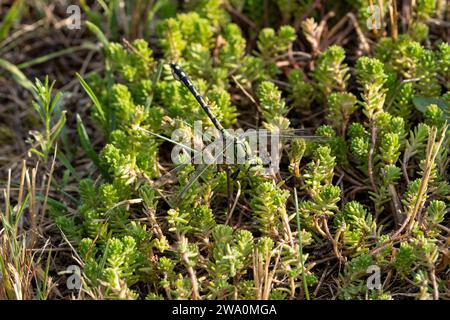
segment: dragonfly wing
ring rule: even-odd
[[[274,137],[278,137],[286,140],[301,139],[317,141],[326,141],[330,138],[311,134],[311,130],[305,129],[295,129],[291,130],[274,131],[273,132],[269,131],[251,131],[247,132],[239,136],[242,138],[248,138],[264,136],[268,139]]]
[[[288,135],[277,134],[273,135],[269,135],[269,137],[278,137],[284,140],[285,140],[303,139],[311,141],[324,142],[329,140],[331,138],[320,136],[315,136],[309,135],[311,136],[293,135]]]
[[[223,153],[218,153],[210,164],[203,164],[199,166],[194,174],[190,179],[188,183],[183,189],[177,197],[176,202],[178,204],[182,197],[186,192],[199,178],[207,169],[209,166],[215,164],[219,158],[219,157],[223,156]],[[229,139],[232,140],[228,142],[225,146],[223,150],[227,150],[227,148],[231,146],[234,142],[234,139]]]
[[[245,137],[259,135],[274,135],[293,136],[315,136],[314,133],[314,129],[296,129],[278,130],[274,131],[276,130],[260,129],[256,129],[258,130],[249,130],[242,134],[241,137]]]
[[[173,183],[177,181],[177,173],[181,171],[184,167],[190,163],[181,163],[174,168],[167,172],[157,180],[153,182],[153,186],[157,187],[158,188],[169,183]]]
[[[181,199],[186,192],[199,178],[210,166],[210,164],[203,164],[202,166],[201,164],[190,179],[188,183],[182,190],[179,194],[176,199],[176,203],[178,204]]]
[[[313,136],[314,134],[315,129],[309,128],[304,128],[302,129],[288,129],[276,131],[274,131],[274,133],[278,133],[282,135],[292,135],[309,136]]]
[[[176,141],[167,137],[153,132],[143,128],[139,127],[138,128],[138,129],[153,136],[161,139],[168,142],[172,143],[181,147],[186,150],[196,153],[199,151],[194,149],[186,145]]]

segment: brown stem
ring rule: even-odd
[[[398,17],[397,4],[396,0],[392,0],[391,3],[392,5],[389,6],[390,15],[391,25],[391,33],[393,42],[396,42],[398,37],[398,28],[397,23]]]
[[[336,256],[339,260],[341,262],[345,262],[345,260],[342,256],[339,250],[337,241],[331,234],[328,227],[327,220],[326,218],[323,218],[322,222],[327,236],[329,240],[330,241],[331,241],[333,248],[333,250]],[[338,236],[340,235],[339,233]]]
[[[224,8],[232,15],[236,17],[240,20],[246,24],[255,31],[259,32],[259,27],[251,20],[246,16],[239,11],[235,9],[232,5],[228,4],[224,4]]]
[[[429,274],[433,289],[433,299],[435,300],[439,300],[439,291],[436,278],[434,266],[433,266],[429,272]]]
[[[27,170],[26,177],[27,185],[29,192],[29,205],[30,229],[30,238],[28,244],[28,248],[32,249],[34,247],[38,233],[37,216],[36,199],[36,178],[39,162],[34,169],[32,167],[31,174],[31,179]]]
[[[192,299],[195,300],[201,299],[200,298],[199,290],[198,286],[198,282],[195,271],[194,270],[189,264],[189,259],[186,252],[185,252],[181,254],[181,256],[182,260],[186,266],[188,274],[190,278],[192,287]],[[183,239],[185,239],[183,235],[180,240],[183,241]],[[184,241],[188,241],[186,240],[184,240]]]
[[[379,8],[380,8],[380,22],[381,30],[383,30],[384,22],[384,7],[383,0],[377,0]],[[383,34],[383,32],[380,33]]]
[[[308,17],[309,17],[314,10],[314,9],[320,5],[320,0],[315,0],[306,10],[299,19],[295,22],[294,27],[298,33],[301,27],[301,23]]]
[[[319,225],[317,220],[315,219],[313,219],[313,223],[317,232],[325,238],[328,236],[326,234]]]
[[[181,258],[185,266],[191,282],[192,290],[192,299],[195,300],[199,300],[200,298],[199,290],[198,285],[198,280],[196,276],[195,270],[194,270],[191,265],[190,267],[189,258],[186,251],[181,253]],[[177,235],[179,246],[186,245],[186,248],[188,245],[188,239],[183,235]]]
[[[402,171],[404,176],[407,183],[407,185],[410,181],[407,170],[408,161],[406,158],[406,161],[404,156],[404,160],[402,162]]]
[[[362,50],[363,48],[364,52],[370,52],[370,46],[366,38],[359,25],[358,21],[356,17],[353,13],[348,13],[349,18],[350,18],[352,23],[354,26],[358,36],[361,42]]]
[[[344,170],[340,168],[336,168],[336,173],[339,175],[343,175],[344,179],[357,186],[361,186],[359,187],[365,186],[365,185],[356,174],[349,169],[348,170]]]
[[[378,37],[378,30],[377,28],[375,19],[372,19],[372,30],[376,37]],[[373,4],[373,0],[369,0],[369,7],[371,10],[372,17],[373,16],[375,16],[375,8]]]
[[[267,27],[268,27],[270,23],[269,20],[269,2],[268,0],[264,0],[263,7],[264,5],[264,26]]]
[[[225,225],[228,225],[230,221],[237,204],[240,196],[241,194],[241,186],[239,181],[236,181],[237,185],[238,185],[238,189],[232,206],[228,216],[227,217],[225,223]]]
[[[413,226],[413,222],[417,214],[423,206],[428,188],[428,184],[433,166],[434,163],[447,132],[448,125],[445,125],[442,131],[442,135],[436,147],[436,149],[434,152],[435,140],[437,133],[437,129],[438,128],[434,127],[429,141],[426,164],[423,175],[422,181],[420,187],[419,186],[418,198],[415,204],[414,209],[410,217],[410,221],[409,230],[411,230]]]
[[[135,40],[138,36],[139,23],[140,23],[141,8],[142,0],[136,0],[133,6],[132,10],[132,14],[130,32],[130,38]]]
[[[45,193],[44,203],[41,210],[40,225],[42,225],[45,214],[47,210],[47,206],[51,185],[53,174],[55,167],[55,163],[58,150],[58,144],[55,144],[55,147],[54,154],[50,170],[49,172],[47,185]]]
[[[187,267],[187,271],[190,277],[191,282],[192,286],[192,298],[193,300],[197,300],[201,298],[200,297],[198,290],[198,285],[197,278],[195,272],[192,267]],[[184,253],[183,258],[183,260],[187,259],[187,257],[185,258],[186,255]]]
[[[392,198],[392,202],[394,207],[393,216],[394,214],[394,219],[396,223],[396,225],[398,225],[402,223],[404,218],[403,213],[402,207],[398,196],[397,191],[394,185],[390,184],[388,187],[389,192]]]
[[[227,222],[229,216],[231,219],[231,205],[232,207],[231,200],[232,200],[231,183],[230,178],[231,180],[230,174],[230,170],[229,166],[226,166],[226,170],[227,188]]]
[[[425,166],[422,177],[418,192],[417,199],[415,203],[413,208],[406,218],[401,227],[397,230],[393,236],[393,238],[397,237],[408,225],[408,230],[411,231],[413,227],[415,219],[418,213],[422,208],[425,201],[426,195],[428,188],[428,184],[433,166],[433,162],[434,163],[440,148],[444,140],[448,125],[445,125],[443,129],[441,138],[438,143],[435,150],[435,141],[437,133],[437,128],[433,127],[431,134],[428,141],[426,157]]]
[[[149,222],[151,227],[152,227],[153,231],[158,238],[159,239],[161,239],[163,236],[164,235],[162,230],[156,219],[156,217],[155,210],[152,208],[145,208],[144,211],[148,217]]]
[[[315,289],[312,296],[315,297],[316,297],[319,290],[322,285],[325,278],[327,276],[329,267],[327,266],[323,272]]]
[[[334,41],[329,40],[332,39],[336,34],[339,30],[341,28],[349,21],[349,19],[348,15],[346,15],[338,21],[327,33],[327,37],[328,39],[327,44],[332,43],[336,42]]]

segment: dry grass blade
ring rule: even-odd
[[[25,233],[22,226],[26,211],[36,207],[32,201],[36,201],[35,194],[31,188],[36,184],[31,182],[25,162],[22,169],[21,180],[18,192],[20,194],[18,203],[13,206],[9,203],[9,197],[11,197],[10,188],[11,180],[5,187],[5,213],[0,209],[0,269],[2,276],[0,279],[0,299],[7,299],[18,300],[47,299],[52,289],[51,280],[48,267],[51,258],[50,253],[47,257],[47,268],[43,269],[41,266],[43,259],[42,253],[46,251],[49,244],[48,241],[37,250],[30,250],[30,245],[34,243],[37,235],[36,229]],[[33,174],[33,182],[37,174]]]
[[[0,68],[2,68],[9,72],[12,76],[16,83],[23,87],[31,92],[33,92],[33,85],[27,78],[20,70],[18,67],[3,59],[0,59]]]

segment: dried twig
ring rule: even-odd
[[[391,0],[391,5],[389,5],[390,18],[391,24],[391,31],[392,39],[395,43],[397,41],[398,35],[398,29],[397,22],[398,18],[397,5],[397,1],[395,0]]]
[[[407,216],[403,224],[402,225],[393,236],[392,238],[396,238],[407,226],[408,228],[408,232],[412,230],[416,216],[423,206],[426,199],[426,194],[428,189],[428,185],[432,169],[437,155],[445,137],[448,126],[446,123],[442,131],[442,135],[439,141],[436,146],[435,140],[437,135],[437,128],[435,127],[432,128],[428,141],[426,157],[425,161],[425,165],[421,182],[416,200],[414,206]]]
[[[236,17],[240,20],[246,24],[255,31],[259,32],[259,27],[252,21],[246,16],[236,9],[231,5],[227,3],[226,2],[223,6],[230,14]]]

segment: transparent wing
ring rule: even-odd
[[[183,189],[177,197],[176,202],[178,204],[182,197],[186,192],[201,176],[211,165],[216,164],[219,157],[223,156],[223,153],[218,153],[214,158],[214,160],[209,164],[203,164],[199,165],[199,166],[193,175],[190,179],[188,183]],[[234,143],[234,140],[232,140],[227,143],[223,149],[224,151]]]
[[[180,146],[184,149],[193,152],[195,154],[199,152],[198,150],[193,149],[190,147],[181,143],[167,137],[153,132],[148,130],[141,127],[138,127],[136,128],[144,132],[161,139],[174,144]]]
[[[167,172],[163,175],[157,180],[152,182],[152,186],[156,188],[159,188],[167,184],[175,183],[178,179],[177,177],[179,172],[189,164],[191,164],[188,162],[186,163],[182,163],[178,165],[174,168]]]
[[[199,131],[198,129],[187,122],[185,120],[177,118],[176,121],[184,124],[192,130],[192,134],[194,138],[196,136],[205,139],[205,142],[209,143],[213,142],[214,137],[209,135],[205,135],[203,131]],[[181,143],[175,141],[163,135],[158,134],[141,127],[136,127],[140,130],[158,138],[171,143],[181,146],[187,150],[191,151],[195,153],[199,150],[195,150]],[[218,138],[218,135],[217,137],[214,138]]]
[[[324,142],[329,140],[329,138],[327,137],[320,136],[316,136],[296,135],[292,135],[274,134],[269,134],[269,137],[279,137],[280,139],[287,140],[303,139],[305,140],[319,142]]]
[[[284,140],[303,139],[307,140],[320,141],[326,141],[330,139],[322,136],[314,135],[312,129],[290,129],[288,130],[271,131],[265,130],[257,130],[245,132],[245,133],[239,136],[242,138],[253,137],[261,135],[265,135],[267,138],[276,137],[282,138]]]
[[[199,178],[211,165],[212,164],[201,164],[203,165],[199,165],[199,166],[193,175],[190,179],[188,183],[182,190],[178,195],[176,199],[176,204],[178,204],[183,196],[190,188]]]
[[[278,130],[280,134],[293,135],[314,135],[314,133],[315,129],[309,128],[303,128],[301,129],[292,129]]]
[[[178,172],[182,170],[182,169],[192,162],[184,162],[179,164],[161,177],[156,181],[153,182],[153,186],[157,188],[169,183],[173,183],[178,180],[177,176]],[[172,143],[181,147],[187,151],[193,152],[195,157],[201,154],[203,150],[196,150],[192,148],[174,140],[162,135],[153,132],[138,126],[138,129],[153,136],[168,142]],[[194,180],[190,185],[194,182]]]

